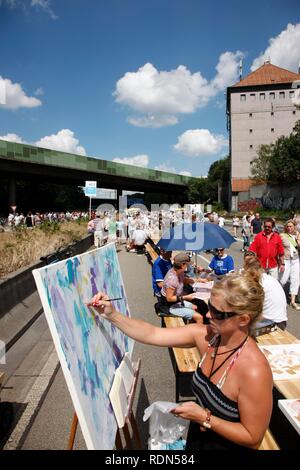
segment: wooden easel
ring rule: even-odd
[[[134,373],[134,377],[132,385],[128,399],[128,410],[127,414],[125,418],[125,423],[123,427],[117,429],[115,442],[115,446],[116,450],[135,450],[133,449],[141,450],[142,446],[140,436],[137,425],[132,408],[136,390],[137,384],[140,368],[141,361],[140,359],[135,363],[133,363]],[[78,418],[76,413],[74,412],[73,418],[71,426],[67,450],[73,450],[74,443],[76,435],[78,424]],[[122,443],[125,442],[125,445]]]

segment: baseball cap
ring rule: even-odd
[[[190,256],[186,253],[183,252],[178,254],[174,257],[174,263],[186,263],[190,262]]]

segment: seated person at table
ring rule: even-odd
[[[220,276],[230,273],[234,272],[234,263],[233,258],[225,253],[224,254],[225,249],[223,248],[216,248],[216,253],[211,261],[209,265],[209,269],[215,273],[215,275]]]
[[[152,283],[154,294],[158,299],[161,295],[161,289],[163,285],[163,281],[167,273],[172,267],[171,259],[172,251],[166,251],[162,249],[160,251],[160,255],[153,264],[152,269]]]
[[[182,317],[186,320],[193,320],[197,322],[203,322],[202,315],[197,311],[197,306],[192,303],[193,298],[193,294],[184,294],[184,285],[192,285],[197,279],[186,278],[184,274],[190,261],[189,255],[183,252],[175,255],[173,267],[167,273],[164,279],[161,291],[160,304],[163,306],[168,307],[168,311],[170,314]]]
[[[132,239],[128,248],[129,251],[133,252],[138,251],[136,252],[140,252],[145,249],[144,248],[145,243],[148,237],[147,231],[143,229],[141,225],[138,225],[136,229],[134,231],[132,235]]]
[[[256,253],[250,251],[245,254],[244,259],[244,270],[254,278],[258,282],[262,285],[265,294],[264,299],[262,315],[264,319],[272,320],[280,329],[285,330],[287,323],[287,305],[285,293],[279,281],[264,272]]]
[[[273,386],[272,373],[267,360],[255,341],[249,335],[249,331],[253,324],[259,320],[262,310],[264,295],[262,286],[246,273],[241,275],[233,274],[227,276],[215,284],[212,290],[209,307],[210,325],[206,326],[196,323],[174,328],[160,328],[135,318],[127,317],[117,311],[104,293],[97,293],[88,305],[93,306],[92,315],[99,315],[105,320],[110,322],[134,340],[144,344],[174,348],[196,347],[202,360],[192,378],[192,387],[196,400],[182,403],[171,411],[176,415],[191,422],[187,436],[186,451],[217,450],[249,450],[258,448],[268,428],[272,411],[272,390]]]

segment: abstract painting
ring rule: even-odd
[[[117,427],[116,420],[109,399],[109,394],[113,381],[115,372],[127,351],[131,354],[134,342],[108,321],[94,314],[92,309],[85,304],[99,291],[105,292],[111,298],[122,298],[112,302],[117,310],[126,316],[130,315],[119,264],[114,243],[103,247],[33,271],[34,277],[66,381],[81,428],[88,449],[113,449]]]
[[[260,346],[260,348],[266,357],[269,363],[272,370],[274,380],[300,379],[300,343],[292,343],[294,344],[272,345],[268,345]]]

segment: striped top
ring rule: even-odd
[[[192,384],[192,388],[198,404],[204,408],[209,409],[213,415],[222,419],[233,422],[240,422],[240,417],[237,402],[234,401],[225,396],[221,390],[226,380],[228,374],[232,366],[233,366],[247,341],[248,337],[247,337],[235,352],[231,360],[224,373],[217,384],[214,384],[202,371],[201,366],[207,354],[205,353],[200,362],[197,369],[194,374]],[[214,337],[210,343],[208,351],[216,341],[217,337]]]

